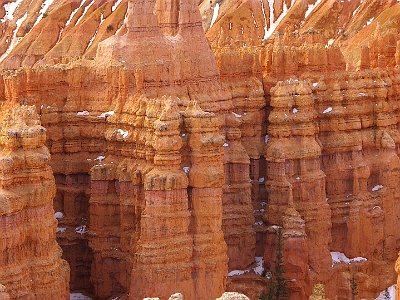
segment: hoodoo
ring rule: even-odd
[[[53,200],[55,193],[55,184],[52,171],[48,164],[50,157],[49,151],[44,145],[46,138],[46,129],[40,125],[39,118],[34,107],[13,105],[7,106],[3,104],[0,110],[0,140],[1,148],[0,155],[1,185],[0,208],[0,227],[1,231],[0,242],[1,247],[0,256],[0,281],[5,285],[0,285],[0,299],[65,299],[69,293],[69,269],[67,263],[61,259],[61,250],[55,239],[57,221],[54,217]]]

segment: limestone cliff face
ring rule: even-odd
[[[39,118],[34,107],[20,106],[8,107],[4,105],[1,108],[1,135],[0,139],[1,147],[1,199],[0,222],[2,234],[0,238],[1,251],[0,258],[0,280],[6,287],[11,299],[27,298],[32,299],[62,299],[68,296],[69,269],[67,263],[61,259],[61,250],[55,240],[56,224],[52,203],[55,192],[55,184],[52,171],[48,164],[50,157],[48,149],[44,145],[47,131],[40,124]],[[0,299],[9,299],[4,288],[1,284],[0,293]]]

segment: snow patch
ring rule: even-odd
[[[268,143],[270,138],[269,135],[266,135],[264,139],[265,144],[267,144]]]
[[[382,185],[375,185],[372,189],[373,192],[378,191],[384,188],[384,186]]]
[[[75,227],[75,232],[82,235],[82,234],[87,233],[87,229],[86,225],[82,225],[80,226],[76,228]]]
[[[231,113],[235,116],[235,117],[240,118],[243,116],[234,112]]]
[[[188,174],[190,170],[190,167],[183,167],[182,169],[184,173]]]
[[[125,139],[126,138],[128,137],[129,133],[128,131],[125,131],[121,129],[118,129],[113,132],[115,133],[120,136]]]
[[[62,219],[64,216],[62,212],[56,212],[54,215],[55,218],[58,219]]]
[[[332,45],[334,43],[335,39],[329,39],[327,43],[327,45],[328,47]]]
[[[90,40],[86,49],[86,50],[89,49],[89,48],[92,44],[96,37],[98,33],[98,31],[101,25],[104,21],[104,16],[105,15],[101,14],[100,21],[99,25],[94,34]]]
[[[350,264],[356,262],[363,262],[367,261],[367,258],[362,257],[358,257],[350,259],[343,253],[341,252],[331,252],[332,262],[332,267],[336,264],[343,263]]]
[[[224,143],[223,146],[224,147],[228,147],[230,145],[228,143]]]
[[[264,262],[263,257],[255,257],[256,265],[257,266],[253,268],[253,271],[258,275],[262,275],[264,271]]]
[[[248,270],[234,270],[228,273],[228,275],[229,277],[242,275],[250,271]]]
[[[395,300],[395,297],[397,285],[395,284],[382,291],[379,295],[375,300]]]
[[[308,8],[305,14],[305,19],[307,19],[307,18],[312,12],[321,2],[323,0],[317,0],[314,4],[310,4],[309,3]]]
[[[75,24],[75,26],[78,25],[85,15],[89,9],[95,2],[95,0],[92,0],[84,9],[83,13],[82,14]]]
[[[265,182],[265,178],[263,177],[262,177],[258,179],[259,183],[264,183]]]
[[[70,300],[91,300],[93,299],[81,293],[70,293]]]
[[[107,111],[109,112],[105,112],[99,115],[98,118],[106,118],[111,116],[114,115],[114,111]]]
[[[216,21],[218,17],[219,13],[220,6],[219,3],[216,3],[216,5],[214,7],[212,20],[211,21],[210,28],[212,28],[212,27]]]
[[[53,4],[54,0],[46,0],[41,6],[41,8],[39,12],[39,15],[32,28],[36,26],[43,18],[49,7]]]
[[[355,16],[356,12],[357,13],[361,6],[364,1],[365,0],[361,0],[361,1],[358,7],[353,11],[352,16]]]
[[[122,1],[123,0],[117,0],[112,7],[112,12],[114,12],[120,4]]]
[[[105,158],[105,156],[99,156],[94,160],[100,161],[98,162],[102,162]]]
[[[367,21],[367,26],[369,26],[372,22],[374,19],[374,17],[373,17]]]
[[[329,113],[332,112],[333,108],[332,110],[332,107],[330,107],[326,108],[323,112],[323,114]]]
[[[262,275],[264,271],[264,261],[263,257],[255,257],[255,262],[256,266],[252,269],[255,274],[258,275]],[[228,273],[228,275],[229,277],[238,276],[242,275],[251,271],[250,269],[245,269],[247,270],[234,270]]]
[[[295,114],[299,111],[298,109],[294,108],[293,108],[292,112]]]
[[[124,16],[124,19],[122,24],[118,29],[115,34],[115,35],[119,36],[118,35],[124,27],[124,26],[126,23],[128,11],[127,10]]]
[[[83,5],[86,1],[87,0],[82,0],[81,3],[78,8],[77,8],[73,11],[72,12],[70,16],[65,25],[66,28],[71,22],[73,18],[78,11]]]
[[[23,22],[27,19],[28,15],[28,13],[25,13],[21,18],[16,21],[16,27],[14,31],[13,30],[13,35],[11,41],[11,42],[5,53],[4,52],[0,58],[0,62],[2,62],[8,55],[18,44],[22,38],[23,37],[17,37],[17,34]]]
[[[14,16],[14,13],[17,7],[21,4],[23,0],[18,0],[14,2],[11,2],[4,4],[5,15],[0,21],[0,22],[4,23],[7,20],[13,20]]]
[[[57,233],[64,233],[66,231],[66,227],[57,227],[56,232]]]
[[[79,111],[78,113],[77,111],[77,116],[87,116],[91,114],[87,111]]]
[[[264,28],[265,32],[263,40],[268,40],[271,36],[284,17],[285,17],[288,11],[288,8],[285,1],[283,4],[283,10],[281,14],[275,22],[274,21],[274,0],[268,0],[269,6],[269,8],[270,26],[268,30],[266,24]],[[317,0],[319,1],[321,0]]]

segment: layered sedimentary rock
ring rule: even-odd
[[[309,252],[307,242],[307,236],[305,230],[305,223],[304,221],[294,207],[293,203],[290,204],[284,214],[283,219],[283,259],[285,263],[285,275],[292,280],[289,283],[290,292],[289,299],[304,299],[309,295],[311,284],[309,268]]]
[[[301,187],[302,193],[312,191],[313,195],[305,198],[315,200],[316,191],[324,191],[320,204],[312,208],[316,210],[311,219],[322,220],[327,226],[323,233],[307,232],[307,217],[304,215],[308,244],[313,237],[328,238],[327,233],[331,225],[332,242],[318,242],[319,246],[309,244],[309,256],[311,271],[319,270],[313,263],[316,258],[322,271],[317,277],[324,273],[320,280],[327,283],[327,296],[331,297],[336,294],[341,294],[345,298],[351,294],[344,291],[333,292],[339,281],[347,285],[353,273],[347,273],[345,265],[335,262],[333,272],[337,274],[336,280],[329,279],[329,258],[321,264],[322,253],[314,252],[323,245],[332,252],[332,259],[339,252],[343,252],[349,257],[360,257],[353,261],[349,258],[347,263],[354,264],[358,284],[366,297],[374,297],[372,290],[379,290],[377,284],[366,279],[369,275],[368,266],[374,265],[378,269],[394,259],[396,250],[396,234],[391,231],[398,214],[396,205],[397,188],[391,184],[397,176],[398,156],[394,150],[398,134],[391,129],[394,119],[389,116],[397,110],[397,106],[389,104],[394,97],[393,90],[397,85],[397,73],[375,72],[353,73],[345,80],[333,77],[320,82],[309,84],[309,94],[314,93],[315,101],[309,102],[319,114],[317,120],[315,112],[309,115],[301,122],[315,120],[317,128],[316,142],[317,155],[321,157],[320,173],[325,175],[321,177],[321,187]],[[291,155],[292,149],[301,149],[305,154],[313,142],[307,142],[307,146],[275,147],[274,137],[278,133],[284,134],[280,140],[285,142],[285,135],[292,139],[298,133],[292,129],[283,131],[285,127],[274,124],[285,124],[281,121],[296,115],[291,123],[293,127],[301,111],[307,110],[299,106],[291,107],[298,102],[292,100],[282,82],[272,90],[273,96],[271,104],[274,108],[270,116],[270,138],[267,148],[267,161],[269,156],[276,157],[281,153],[285,157]],[[296,199],[296,187],[307,176],[303,173],[293,177],[294,181],[284,180],[280,189],[273,188],[278,179],[267,180],[270,206],[275,213],[267,214],[272,223],[280,224],[279,205],[275,204],[277,197],[272,191],[289,191],[281,199],[290,199],[289,192],[293,186],[294,203],[299,206],[298,210],[302,216],[301,201]],[[286,177],[293,167],[287,166],[279,172],[271,170],[272,178],[278,178],[277,173]],[[382,282],[390,282],[392,275],[381,273]],[[298,91],[293,93],[293,99],[302,99],[302,92]],[[362,112],[356,103],[362,102],[365,108]],[[319,217],[324,210],[329,212],[329,216]],[[298,81],[292,81],[288,86],[298,86]],[[272,159],[268,166],[272,168],[276,164]],[[391,197],[386,196],[386,189],[390,190]],[[323,227],[315,224],[313,230]],[[313,171],[311,167],[306,167],[307,172]],[[307,208],[305,212],[310,213],[313,209]],[[307,127],[302,126],[303,135]],[[308,84],[301,81],[300,86]],[[295,143],[302,143],[299,138]],[[305,159],[299,166],[306,163]],[[283,207],[289,207],[287,202]],[[319,182],[314,179],[313,184]]]
[[[1,249],[0,260],[0,280],[6,287],[11,299],[27,298],[34,299],[65,299],[69,293],[69,269],[67,263],[61,259],[61,250],[55,240],[56,222],[54,215],[52,199],[55,193],[55,184],[52,171],[48,164],[50,157],[48,149],[44,145],[47,131],[40,124],[39,118],[34,107],[20,106],[9,106],[2,105],[1,110],[1,199],[0,222],[2,234],[0,240]],[[1,286],[0,295],[3,299],[8,299],[3,285]]]
[[[222,152],[223,137],[220,132],[225,120],[209,112],[203,112],[196,102],[211,111],[229,110],[229,95],[222,90],[216,78],[217,72],[203,34],[195,2],[182,3],[180,7],[171,7],[169,13],[152,14],[155,2],[149,3],[131,1],[128,8],[127,35],[107,40],[101,44],[97,56],[97,62],[105,64],[122,63],[128,71],[126,76],[134,79],[131,91],[126,87],[115,110],[115,115],[108,118],[105,133],[107,148],[106,159],[91,169],[92,191],[90,202],[90,229],[94,234],[90,241],[94,254],[93,277],[95,284],[95,294],[102,298],[113,295],[116,286],[120,287],[119,293],[129,292],[132,299],[139,299],[150,295],[166,297],[176,290],[180,290],[188,299],[217,297],[224,289],[224,278],[227,271],[226,248],[221,228],[222,212],[223,159]],[[150,46],[163,44],[163,51],[155,51],[152,56],[142,51]],[[206,95],[204,88],[206,84],[212,86],[213,93]],[[108,270],[109,275],[104,286],[103,270]],[[189,42],[198,46],[190,49],[185,45]],[[200,61],[201,68],[193,68]],[[108,240],[111,235],[116,240]]]
[[[325,192],[325,177],[320,164],[321,147],[317,140],[317,130],[315,119],[317,115],[313,105],[311,84],[306,82],[289,82],[279,82],[272,92],[271,105],[273,109],[269,117],[270,124],[269,129],[270,139],[266,148],[267,172],[266,188],[269,192],[269,204],[266,219],[273,224],[282,224],[282,216],[292,197],[294,205],[304,220],[306,225],[305,229],[308,237],[307,242],[310,253],[309,258],[310,267],[315,276],[321,280],[325,277],[330,264],[329,246],[330,240],[330,211]]]

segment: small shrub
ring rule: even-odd
[[[107,26],[107,32],[110,32],[114,30],[114,26],[111,24]]]

